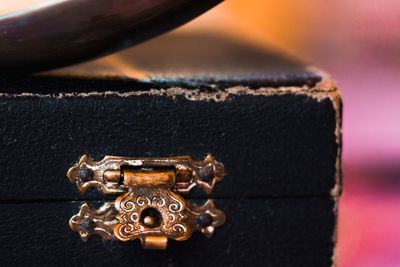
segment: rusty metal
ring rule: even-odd
[[[87,203],[82,205],[79,212],[70,219],[70,225],[71,229],[78,232],[83,240],[87,241],[92,234],[99,234],[103,239],[126,241],[140,239],[143,247],[150,249],[166,249],[168,239],[182,241],[188,239],[193,232],[200,231],[208,237],[213,235],[215,227],[221,226],[225,221],[225,216],[223,212],[215,207],[214,202],[209,199],[202,205],[198,206],[183,198],[180,194],[187,194],[193,187],[198,186],[210,194],[217,182],[221,181],[224,176],[224,166],[209,155],[202,161],[194,161],[189,156],[179,157],[151,158],[134,158],[107,156],[99,162],[93,161],[85,154],[76,166],[70,168],[67,174],[70,181],[75,183],[80,191],[84,192],[90,188],[97,188],[106,194],[120,194],[114,202],[107,202],[98,209],[91,209]]]

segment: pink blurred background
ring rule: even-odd
[[[400,87],[400,0],[337,0],[333,1],[319,0],[282,0],[278,1],[266,0],[229,0],[181,28],[177,32],[194,31],[212,31],[250,42],[258,46],[274,47],[323,68],[337,80],[344,99],[343,138],[344,192],[340,203],[339,221],[338,267],[389,267],[400,266]],[[12,1],[0,1],[0,14],[16,10],[46,0],[14,0]]]

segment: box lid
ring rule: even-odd
[[[199,160],[211,152],[219,162],[223,163],[228,174],[213,192],[215,198],[299,197],[337,196],[340,192],[341,104],[339,93],[334,83],[321,72],[273,52],[214,36],[180,35],[167,35],[105,59],[49,73],[27,77],[4,77],[0,79],[0,173],[0,195],[2,200],[39,200],[50,199],[55,201],[104,198],[94,191],[84,196],[67,179],[66,172],[85,152],[97,161],[106,155],[127,156],[170,156],[189,155]],[[199,192],[193,192],[193,197],[201,196]]]

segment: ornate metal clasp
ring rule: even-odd
[[[81,206],[79,213],[73,216],[69,222],[71,229],[78,232],[83,240],[87,241],[92,234],[99,234],[104,239],[126,241],[140,239],[143,247],[153,249],[166,249],[168,238],[176,240],[187,240],[196,231],[200,231],[208,237],[212,236],[215,227],[222,225],[225,221],[225,216],[223,212],[215,207],[214,202],[209,199],[201,206],[194,206],[180,195],[187,194],[195,185],[201,188],[207,193],[211,193],[216,183],[222,180],[225,174],[223,165],[209,155],[202,161],[198,162],[187,156],[179,157],[149,158],[133,158],[109,156],[98,162],[93,161],[85,154],[76,166],[70,168],[67,174],[70,181],[75,183],[82,194],[90,188],[98,188],[105,194],[120,194],[114,202],[106,202],[99,209],[93,209],[86,203]]]

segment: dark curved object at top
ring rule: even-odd
[[[108,54],[133,45],[172,29],[194,18],[222,1],[223,0],[79,0],[51,0],[25,11],[0,17],[0,75],[8,73],[24,73],[42,71],[65,66]]]

